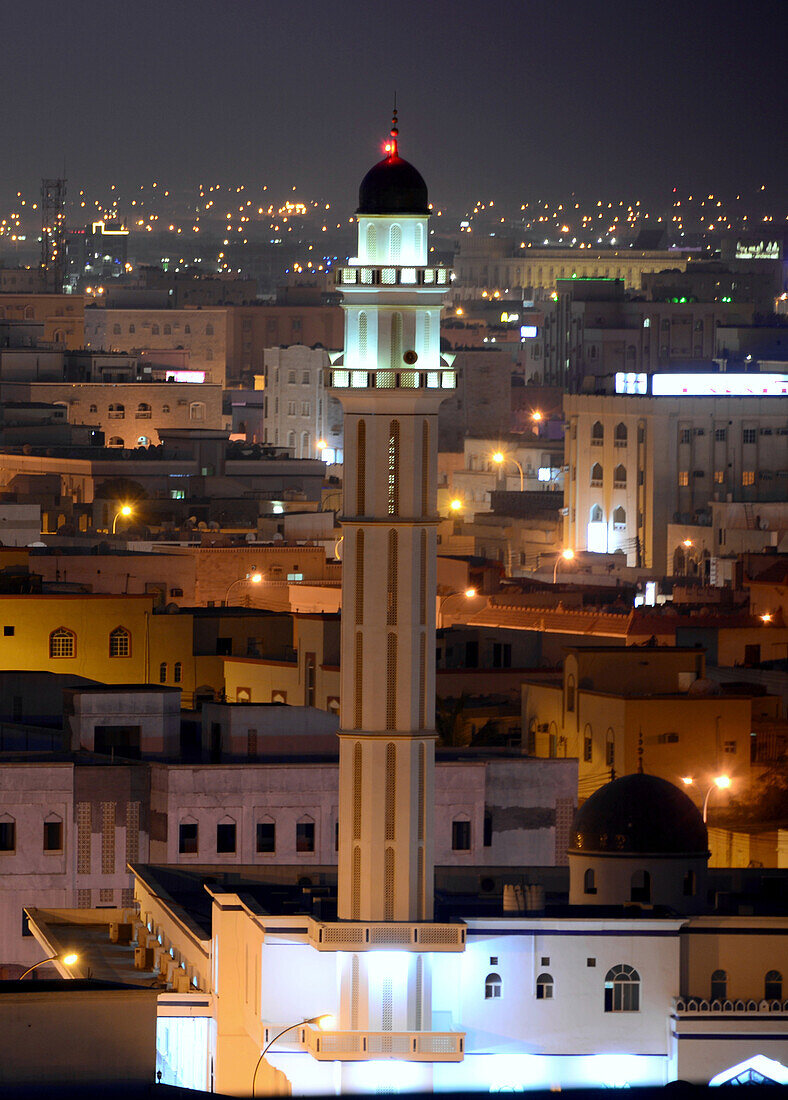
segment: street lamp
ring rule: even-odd
[[[255,1095],[256,1080],[259,1068],[265,1056],[270,1048],[277,1040],[288,1032],[304,1025],[316,1025],[322,1030],[327,1030],[332,1028],[336,1022],[335,1017],[331,1014],[325,1014],[315,1017],[306,1019],[290,1025],[279,1032],[272,1038],[269,1041],[263,1049],[256,1064],[253,1076],[251,1094],[253,1099]]]
[[[456,513],[460,512],[463,508],[463,504],[462,500],[458,498],[455,498],[450,501],[449,507],[452,512]]]
[[[553,584],[557,583],[557,573],[559,564],[563,561],[569,561],[573,560],[575,556],[574,552],[570,547],[561,551],[556,558],[553,575]]]
[[[689,538],[685,538],[681,544],[687,549],[691,549],[693,545],[693,541]]]
[[[437,611],[437,618],[439,621],[439,628],[443,629],[444,625],[443,618],[443,613],[445,605],[453,598],[468,599],[474,599],[479,595],[478,590],[474,587],[468,587],[462,592],[452,592],[443,597],[440,601]]]
[[[711,793],[716,789],[722,790],[730,788],[732,783],[731,778],[726,775],[721,775],[714,778],[705,795],[702,812],[703,822],[707,823],[707,814],[709,801]],[[694,781],[692,777],[682,777],[682,781],[685,786],[693,785]]]
[[[533,431],[538,437],[540,425],[543,420],[543,414],[538,410],[534,410],[532,413],[530,418],[533,426]]]
[[[492,461],[501,467],[507,461],[513,463],[518,469],[520,481],[520,491],[524,491],[524,473],[523,468],[517,459],[510,455],[504,455],[501,451],[497,451],[492,456]]]
[[[771,613],[767,612],[759,616],[762,622],[766,625],[772,622],[773,617]]]
[[[116,532],[116,526],[118,518],[122,516],[126,518],[133,514],[133,508],[128,504],[123,504],[115,514],[113,519],[112,530],[113,536]]]
[[[79,958],[78,954],[72,952],[64,954],[57,954],[41,960],[26,970],[20,975],[18,980],[22,980],[29,974],[37,968],[50,962],[60,961],[64,965],[70,967],[76,964]]]
[[[248,582],[254,584],[260,584],[264,578],[261,572],[252,572],[232,582],[227,588],[224,601],[225,606],[228,606],[229,595],[231,591],[236,585]]]

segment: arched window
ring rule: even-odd
[[[640,977],[637,971],[629,965],[620,964],[610,969],[605,976],[604,991],[604,1012],[610,1012],[639,1011]]]
[[[589,867],[584,874],[584,893],[587,894],[593,895],[597,893],[597,888],[595,882],[595,871]]]
[[[214,357],[213,351],[211,348],[207,348],[205,353],[205,357],[206,361],[213,361]]]
[[[184,327],[184,333],[187,334],[191,334],[191,329],[190,324],[185,324]]]
[[[566,708],[567,712],[574,712],[575,708],[575,682],[574,677],[570,675],[567,680],[566,697]]]
[[[627,443],[628,438],[628,431],[626,426],[623,422],[619,422],[616,426],[614,436],[615,443],[618,445]]]
[[[583,744],[583,760],[588,763],[592,762],[593,754],[593,740],[592,731],[590,725],[586,724],[584,731]]]
[[[168,667],[166,662],[162,662],[159,667],[159,683],[166,683],[167,679]]]
[[[632,873],[630,883],[630,901],[635,902],[649,903],[650,899],[650,876],[649,872],[641,869]]]
[[[120,324],[116,323],[113,326],[113,334],[117,334],[117,335],[121,334],[121,328]]]
[[[727,971],[720,969],[713,971],[711,976],[710,991],[710,1000],[715,1000],[724,1001],[727,996]]]
[[[553,999],[554,984],[552,976],[547,973],[540,973],[536,980],[536,999]]]
[[[399,370],[402,366],[402,357],[403,351],[402,342],[403,322],[401,312],[394,312],[391,317],[390,358],[391,370]]]
[[[597,421],[592,427],[591,436],[592,441],[601,442],[604,440],[604,428],[601,422]]]
[[[123,448],[124,444],[123,438],[118,436],[111,436],[107,442],[107,447],[114,447]]]
[[[604,522],[604,515],[601,506],[596,504],[591,507],[590,514],[590,523],[600,523]]]
[[[364,365],[367,357],[368,323],[367,313],[364,310],[358,313],[358,335],[357,340],[359,361],[360,365]]]
[[[97,405],[93,404],[91,404],[89,409],[90,413],[97,413]]]
[[[485,999],[500,999],[502,992],[502,979],[498,973],[489,973],[485,980]]]
[[[192,402],[190,405],[190,419],[196,421],[203,421],[205,418],[205,404],[201,402]]]
[[[615,738],[612,728],[608,728],[606,735],[606,753],[605,760],[606,766],[612,768],[615,762]]]
[[[293,430],[288,433],[288,441],[287,445],[290,449],[294,450],[296,445],[296,434]]]
[[[310,456],[311,445],[310,440],[310,433],[304,432],[301,439],[301,458],[309,458]]]
[[[599,463],[594,463],[591,469],[590,482],[591,486],[601,486],[603,483],[603,466]]]
[[[75,633],[65,627],[61,627],[51,632],[49,636],[49,658],[73,658],[76,653],[76,637]]]
[[[764,994],[764,998],[769,1001],[782,999],[783,978],[781,972],[774,970],[770,970],[765,974]]]
[[[422,257],[424,253],[424,228],[421,223],[417,223],[415,230],[416,263],[422,263]]]
[[[167,403],[162,406],[162,412],[165,413],[169,413],[170,411],[170,407]]]
[[[686,568],[686,561],[684,549],[680,546],[675,549],[673,556],[673,576],[680,576],[684,575]]]
[[[626,528],[626,511],[624,507],[620,506],[613,511],[613,526],[614,530],[618,529],[618,530]]]
[[[683,883],[683,894],[690,897],[695,895],[696,889],[696,875],[694,871],[690,870],[685,872]]]
[[[151,414],[151,408],[150,404],[141,401],[138,405],[137,413],[139,418],[150,418]]]
[[[620,464],[615,467],[614,474],[614,487],[626,487],[627,473],[626,468]]]
[[[393,224],[390,229],[389,242],[389,262],[396,265],[400,262],[402,238],[402,232],[401,227],[397,224]]]
[[[210,322],[206,324],[205,333],[208,336],[214,336],[214,326]]]
[[[180,683],[182,680],[182,663],[179,661],[174,663],[174,673],[173,678],[175,683]]]
[[[163,327],[163,335],[171,335],[172,331],[171,325],[167,322]]]
[[[366,231],[366,258],[368,263],[375,264],[377,255],[377,236],[375,224],[368,224]]]
[[[109,419],[121,419],[125,418],[125,406],[122,404],[110,404],[108,409]]]
[[[159,326],[158,324],[154,324],[151,329],[152,335],[159,335],[160,331]]]
[[[129,631],[122,627],[118,627],[110,632],[109,639],[109,656],[113,658],[127,657],[131,656],[131,635]]]

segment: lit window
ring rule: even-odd
[[[755,481],[755,475],[754,471],[743,471],[742,476],[742,486],[750,486],[754,485]]]
[[[174,674],[173,678],[175,683],[180,683],[182,679],[182,666],[181,662],[175,662],[174,667]]]
[[[553,999],[554,984],[552,976],[547,973],[541,973],[536,980],[536,999]]]
[[[715,484],[724,484],[724,470],[714,470],[714,480]]]
[[[162,662],[159,667],[159,683],[166,683],[167,679],[167,675],[168,669],[166,662]]]
[[[684,487],[688,486],[689,480],[689,475],[688,471],[681,471],[678,475],[678,485]]]
[[[489,973],[485,980],[485,999],[500,999],[502,992],[502,979],[498,973]]]
[[[49,635],[49,654],[50,658],[72,658],[75,656],[76,642],[76,637],[73,632],[65,628],[58,628]]]
[[[131,654],[131,636],[129,631],[122,627],[118,627],[109,634],[109,657],[129,657]]]
[[[604,1012],[610,1012],[639,1011],[640,979],[638,972],[628,965],[619,964],[608,971],[605,977],[604,988]]]

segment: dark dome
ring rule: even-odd
[[[395,215],[400,214],[429,215],[427,186],[419,172],[408,162],[399,157],[396,153],[392,153],[372,167],[360,183],[358,215]]]
[[[574,820],[570,852],[622,854],[685,854],[706,855],[708,842],[707,831],[700,812],[689,797],[680,789],[662,778],[638,773],[616,779],[595,792],[579,809]]]

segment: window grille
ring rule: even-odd
[[[402,231],[400,226],[395,224],[390,228],[390,252],[389,259],[391,263],[396,264],[400,263],[402,236]]]
[[[131,801],[127,803],[126,817],[126,862],[136,862],[139,858],[139,837],[140,803],[136,801]]]
[[[353,763],[353,840],[359,840],[361,836],[362,804],[362,747],[360,742],[356,742],[354,746]]]
[[[77,908],[91,908],[91,889],[80,889],[76,891],[77,897]]]
[[[403,349],[402,345],[403,333],[403,327],[402,314],[398,312],[394,312],[391,317],[390,352],[390,366],[393,371],[399,370],[402,366],[403,360],[402,361]]]
[[[395,840],[396,790],[396,747],[394,743],[388,743],[386,749],[385,780],[385,796],[384,819],[385,840]]]
[[[418,832],[417,837],[419,841],[423,841],[425,837],[425,812],[426,750],[423,743],[419,745],[418,758],[418,766],[417,811],[418,817],[417,828]]]
[[[386,847],[384,857],[384,920],[390,921],[394,919],[394,849],[391,847]]]
[[[398,592],[397,588],[398,566],[398,534],[396,530],[390,530],[388,538],[387,598],[387,625],[397,625],[397,604]]]
[[[377,257],[377,236],[375,224],[369,224],[366,230],[366,256],[367,262],[375,264]]]
[[[359,955],[353,955],[351,965],[351,1030],[355,1031],[359,1030],[360,970]]]
[[[362,625],[364,616],[364,554],[365,532],[361,530],[356,533],[356,572],[355,579],[356,583],[355,600],[355,621],[356,625]]]
[[[420,570],[419,585],[420,613],[420,625],[426,625],[427,602],[427,532],[423,528],[420,535],[420,553],[419,566]]]
[[[357,467],[356,474],[357,478],[356,491],[356,513],[363,516],[366,510],[365,499],[365,477],[366,455],[366,422],[360,419],[357,430]]]
[[[419,640],[419,729],[424,730],[426,725],[426,636],[422,633]]]
[[[115,802],[102,802],[101,806],[102,814],[102,847],[101,862],[102,874],[115,874],[115,828],[116,806]]]
[[[429,465],[430,443],[430,431],[428,421],[424,419],[422,429],[422,474],[421,497],[421,512],[422,516],[428,516],[429,496]]]
[[[363,720],[363,638],[362,633],[358,631],[355,638],[355,662],[354,722],[355,728],[361,728]]]
[[[351,915],[352,919],[358,920],[360,916],[360,899],[361,877],[361,850],[359,846],[355,846],[353,850],[352,865],[351,908]]]
[[[388,515],[399,515],[399,442],[400,430],[399,421],[393,420],[390,424],[389,431],[388,454]]]
[[[397,635],[390,632],[387,637],[386,693],[386,729],[396,729],[397,665]]]
[[[49,635],[49,654],[50,658],[70,658],[75,656],[75,649],[76,635],[71,631],[65,628],[58,628]]]
[[[368,325],[366,312],[361,311],[358,316],[358,349],[359,359],[362,364],[366,361],[367,356],[368,336]]]
[[[87,802],[79,802],[77,808],[77,874],[89,874],[91,870],[91,843],[92,825],[91,804]]]
[[[418,916],[420,920],[425,920],[426,904],[426,898],[425,894],[426,888],[425,869],[424,850],[423,846],[419,846],[417,856],[417,864]]]
[[[119,627],[110,632],[109,639],[109,657],[129,657],[131,648],[131,636],[128,630],[122,627]]]
[[[417,1031],[422,1030],[423,1024],[423,957],[420,953],[416,959],[415,992],[415,1027]]]

